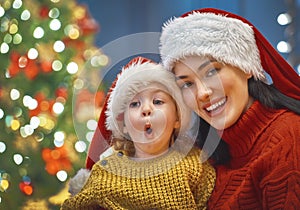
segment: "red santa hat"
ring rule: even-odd
[[[159,84],[163,86],[165,91],[173,97],[178,109],[181,125],[180,132],[184,132],[188,127],[190,121],[191,113],[190,109],[185,105],[179,88],[176,84],[174,75],[170,72],[165,70],[161,64],[155,63],[148,59],[141,57],[137,57],[132,60],[124,67],[122,69],[113,83],[107,95],[103,109],[98,122],[98,127],[90,144],[86,161],[86,168],[91,169],[94,163],[98,161],[100,154],[110,147],[109,143],[112,133],[114,137],[131,139],[127,134],[123,133],[123,128],[124,124],[123,119],[123,114],[131,99],[139,92],[151,84]]]
[[[266,79],[265,73],[268,73],[272,79],[274,86],[284,94],[293,98],[300,100],[300,78],[295,71],[282,56],[278,53],[261,33],[247,20],[237,15],[222,10],[211,8],[203,8],[205,9],[194,10],[184,14],[180,17],[171,19],[164,24],[160,40],[160,52],[163,65],[170,70],[176,61],[190,55],[210,56],[219,61],[238,67],[246,73],[251,73],[255,79],[262,80]]]

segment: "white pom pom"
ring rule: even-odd
[[[70,179],[69,186],[69,192],[70,192],[72,196],[76,195],[83,187],[87,181],[90,174],[90,170],[86,169],[80,169],[73,178]]]

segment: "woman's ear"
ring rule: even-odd
[[[128,131],[125,124],[124,124],[123,128],[123,132],[124,134],[128,134]]]

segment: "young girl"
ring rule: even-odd
[[[160,52],[164,66],[175,74],[186,104],[208,123],[217,129],[222,139],[221,144],[227,143],[230,155],[222,159],[230,161],[216,165],[217,180],[215,188],[209,202],[208,209],[297,209],[300,205],[300,99],[300,79],[294,70],[251,23],[243,18],[225,11],[210,8],[193,11],[166,22],[162,29]],[[224,156],[221,152],[226,150],[215,150],[214,157]],[[272,78],[272,84],[267,84],[266,73]],[[213,138],[205,141],[212,142]]]
[[[179,89],[176,84],[173,74],[163,69],[161,65],[149,61],[143,58],[136,58],[120,73],[115,84],[108,96],[105,122],[108,130],[112,131],[113,143],[114,148],[111,154],[100,160],[93,165],[90,176],[81,191],[64,202],[61,209],[99,209],[100,206],[107,209],[205,209],[215,181],[215,171],[209,163],[201,161],[201,151],[193,147],[193,139],[189,138],[190,111],[184,103]]]

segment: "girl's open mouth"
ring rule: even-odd
[[[151,134],[152,132],[151,123],[149,122],[148,121],[145,125],[144,130],[147,134]]]

